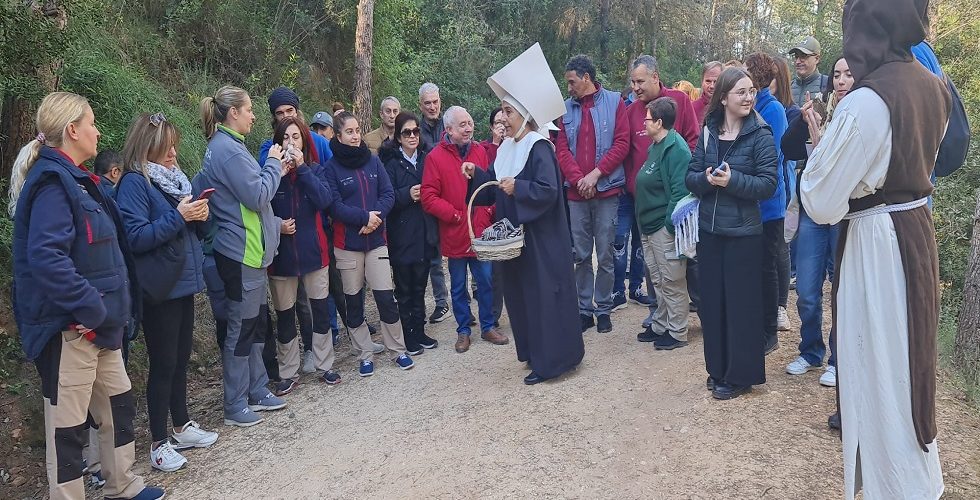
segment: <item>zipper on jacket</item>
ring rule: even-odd
[[[368,185],[367,180],[363,173],[363,169],[357,169],[358,182],[361,187],[360,192],[361,192],[362,204],[365,210],[369,211],[367,206],[366,195],[366,190],[368,189]],[[365,243],[365,247],[364,252],[370,251],[369,234],[364,234]]]
[[[718,164],[719,166],[726,161],[728,156],[737,143],[737,142],[743,135],[741,129],[739,135],[735,138],[724,156]],[[715,232],[715,223],[719,193],[716,192],[712,216],[712,232]],[[720,148],[720,134],[715,137],[716,141],[716,155]],[[731,172],[730,166],[729,169]]]
[[[294,182],[293,189],[294,193],[293,200],[293,210],[292,217],[294,221],[294,230],[296,230],[293,235],[293,243],[292,245],[294,254],[297,276],[302,276],[301,267],[298,252],[298,228],[296,228],[297,215],[299,208],[299,201],[300,191]]]

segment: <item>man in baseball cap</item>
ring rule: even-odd
[[[799,106],[804,105],[806,98],[806,93],[810,92],[811,96],[815,96],[825,90],[827,77],[820,74],[817,68],[820,61],[821,49],[820,43],[812,36],[808,36],[800,43],[788,51],[790,55],[794,59],[796,75],[792,83],[792,92],[795,103]]]
[[[311,122],[311,128],[313,132],[327,139],[328,141],[334,137],[333,118],[328,112],[320,111],[313,116],[313,120]]]

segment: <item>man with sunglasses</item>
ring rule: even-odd
[[[791,89],[794,102],[799,106],[803,106],[806,100],[806,95],[809,91],[811,96],[821,95],[826,88],[828,79],[826,75],[819,74],[818,66],[821,55],[821,45],[813,36],[809,36],[788,52],[793,59],[796,75],[791,84]]]

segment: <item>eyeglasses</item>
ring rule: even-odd
[[[403,129],[401,132],[401,136],[405,138],[407,138],[413,136],[420,137],[421,133],[421,132],[420,128],[416,127],[417,128],[409,129]]]
[[[753,99],[757,96],[758,90],[754,88],[744,89],[734,92],[729,92],[728,95],[734,95],[742,99]]]
[[[166,117],[162,112],[158,112],[149,116],[150,124],[158,128],[162,123],[167,121]]]

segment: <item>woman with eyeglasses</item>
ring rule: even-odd
[[[420,147],[421,130],[418,119],[413,113],[400,112],[395,119],[395,133],[393,139],[386,142],[379,150],[379,157],[384,164],[395,194],[394,206],[388,215],[387,236],[396,297],[407,350],[412,356],[438,346],[438,342],[425,334],[425,294],[431,261],[439,255],[438,242],[438,230],[435,219],[423,210],[420,201],[420,192],[426,154]]]
[[[773,195],[777,185],[777,158],[771,129],[754,109],[757,90],[747,72],[739,68],[730,68],[721,73],[705,116],[706,133],[699,139],[686,176],[686,187],[700,199],[698,259],[701,270],[701,307],[699,312],[703,330],[705,361],[708,373],[707,386],[717,400],[732,399],[750,391],[751,387],[766,382],[763,339],[763,228],[759,203]]]
[[[204,289],[202,246],[198,235],[203,222],[209,218],[208,199],[192,199],[190,181],[176,162],[180,135],[176,127],[160,113],[139,115],[129,128],[123,152],[124,173],[117,187],[116,197],[122,216],[126,238],[132,250],[142,291],[143,323],[149,367],[146,396],[151,435],[150,465],[167,473],[179,469],[188,462],[177,450],[208,447],[218,439],[218,433],[203,430],[187,413],[187,370],[191,352],[194,326],[194,295]],[[167,427],[168,417],[172,417],[173,429]]]

